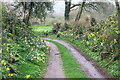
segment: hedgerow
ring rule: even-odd
[[[104,21],[102,21],[99,23],[93,26],[82,26],[78,27],[70,28],[66,31],[60,32],[59,30],[58,34],[60,34],[60,35],[65,37],[69,39],[70,37],[70,41],[77,45],[81,45],[81,44],[85,46],[85,47],[91,51],[91,52],[83,50],[88,55],[95,60],[100,64],[100,66],[104,67],[109,73],[110,74],[113,76],[118,77],[118,63],[119,57],[118,59],[119,55],[119,45],[118,34],[120,34],[120,32],[118,28],[118,22],[115,17],[110,16],[109,18]],[[76,41],[77,39],[77,43]]]
[[[31,28],[24,23],[18,18],[14,12],[14,11],[7,12],[6,7],[4,4],[2,7],[2,20],[0,22],[2,25],[2,38],[0,38],[2,41],[2,46],[0,50],[0,53],[2,53],[2,57],[1,64],[2,66],[0,72],[1,70],[2,75],[2,79],[15,78],[31,78],[42,77],[43,74],[42,73],[45,68],[45,64],[47,59],[47,54],[49,50],[49,44],[46,44],[44,40],[42,40],[38,37],[37,36],[31,29]]]

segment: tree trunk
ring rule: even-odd
[[[81,7],[80,8],[76,17],[75,21],[79,21],[79,20],[81,17],[83,10],[83,8],[85,4],[86,0],[84,0],[82,3]]]
[[[33,2],[31,2],[30,7],[28,10],[29,13],[28,14],[25,18],[24,16],[23,22],[25,22],[25,24],[30,25],[30,23],[29,22],[32,11],[33,6]],[[25,10],[26,10],[26,9],[25,8]]]
[[[65,19],[65,25],[64,23],[65,29],[66,31],[68,28],[69,16],[71,5],[71,0],[68,1],[70,2],[65,1],[65,11],[64,15]]]
[[[66,2],[65,0],[65,10],[64,17],[65,15],[65,20],[69,21],[69,16],[71,4],[71,2]]]
[[[118,28],[120,32],[120,7],[118,0],[114,0],[117,2],[115,2],[116,4],[117,13],[118,23]],[[118,35],[118,51],[116,55],[117,56],[119,56],[120,54],[119,55],[120,49],[120,44],[119,46],[120,42],[120,33]]]

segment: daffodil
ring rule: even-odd
[[[91,33],[91,36],[94,36],[96,34]]]
[[[106,24],[107,24],[107,22],[103,22]]]
[[[26,79],[30,78],[30,75],[26,75],[25,79],[26,77]]]
[[[37,59],[40,59],[38,56]]]
[[[2,53],[2,50],[0,50],[0,53]]]
[[[120,31],[115,31],[118,35],[120,32]]]
[[[43,56],[42,59],[45,59]]]
[[[86,44],[88,45],[89,43],[87,40]]]
[[[47,46],[50,46],[49,43],[46,43]]]
[[[103,43],[101,41],[101,46],[103,46]]]
[[[2,60],[1,63],[4,63],[6,61]]]
[[[8,48],[7,46],[6,51],[9,51],[9,47]]]
[[[26,45],[29,47],[30,47],[30,45]]]
[[[6,44],[8,46],[11,44]]]
[[[114,43],[117,43],[117,41],[118,40],[114,39]]]
[[[41,59],[37,59],[41,61],[43,60]]]
[[[97,41],[97,39],[95,38],[92,40]]]
[[[36,57],[32,57],[35,59],[36,59]]]
[[[10,39],[9,37],[8,41],[12,40]]]
[[[32,44],[34,43],[29,43]]]
[[[10,68],[6,68],[6,70],[10,70]]]
[[[8,74],[8,76],[13,76],[13,74]]]
[[[8,64],[4,62],[3,64],[5,65]]]

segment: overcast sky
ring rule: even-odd
[[[54,13],[58,15],[64,15],[65,6],[64,8],[65,5],[64,0],[49,0],[51,1],[55,1],[54,8]],[[114,0],[86,0],[89,1],[106,1],[104,2],[109,1],[116,1]],[[71,0],[73,4],[74,3],[77,3],[83,0]],[[17,0],[0,0],[1,1],[9,2],[13,2]],[[46,0],[36,0],[38,1],[48,1]],[[33,1],[35,1],[35,0],[31,0]],[[24,1],[26,0],[22,0]],[[30,1],[32,1],[30,0],[28,0]],[[120,1],[120,0],[117,0],[119,1]]]
[[[55,1],[54,10],[55,11],[54,13],[58,15],[64,15],[64,10],[65,10],[65,7],[64,7],[65,6],[64,0],[54,0]],[[81,2],[81,0],[72,0],[72,3],[76,4],[75,3]],[[114,2],[114,0],[108,0],[112,2]],[[95,0],[95,1],[100,1],[100,0]],[[88,1],[92,1],[92,0],[88,0]],[[103,2],[104,0],[102,0]],[[106,1],[108,1],[106,0]],[[94,1],[94,0],[93,0]],[[119,0],[120,1],[120,0]]]

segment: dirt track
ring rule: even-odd
[[[102,71],[103,70],[98,67],[100,66],[97,66],[94,64],[89,60],[87,60],[86,56],[82,54],[85,54],[80,51],[75,47],[68,43],[64,41],[54,39],[46,38],[41,38],[43,39],[55,41],[65,46],[72,54],[76,59],[77,61],[81,66],[81,68],[89,78],[110,78],[110,76],[108,76]]]
[[[45,78],[65,78],[64,72],[62,68],[61,57],[59,53],[60,53],[56,45],[50,42],[48,43],[51,45],[50,48],[51,51],[50,52],[49,62],[47,72],[45,76]]]

